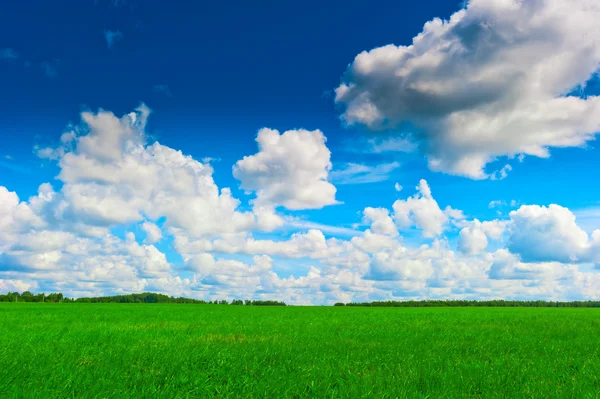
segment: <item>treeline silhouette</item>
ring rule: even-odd
[[[349,303],[337,303],[333,306],[377,307],[566,307],[589,308],[600,308],[600,301],[578,301],[562,302],[538,300],[534,301],[504,300],[432,300],[412,301],[381,301],[358,303],[353,302]]]
[[[86,297],[74,299],[66,297],[61,293],[48,294],[40,293],[35,295],[28,290],[20,294],[17,292],[9,292],[5,295],[0,295],[0,302],[55,302],[94,303],[173,303],[196,304],[242,305],[247,306],[287,306],[284,302],[265,300],[243,300],[237,299],[230,302],[223,300],[206,301],[182,297],[173,297],[162,294],[152,293],[131,294],[99,297]]]
[[[251,306],[287,306],[284,302],[268,300],[246,300],[236,299],[229,302],[225,300],[208,301],[181,297],[176,297],[155,293],[145,293],[96,297],[86,297],[74,299],[66,297],[61,293],[46,294],[42,293],[35,294],[29,291],[21,292],[9,292],[5,295],[0,293],[0,302],[45,302],[54,303],[58,302],[69,303],[173,303]],[[333,306],[376,307],[541,307],[600,308],[600,301],[573,301],[567,302],[553,301],[483,300],[427,300],[417,301],[412,300],[408,301],[388,301],[337,303]]]
[[[29,291],[25,291],[19,295],[19,292],[9,292],[5,295],[0,294],[0,302],[62,302],[69,298],[64,298],[63,293],[56,293],[48,294],[40,293],[35,295]]]

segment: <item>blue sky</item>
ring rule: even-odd
[[[462,2],[430,1],[408,4],[390,1],[362,2],[198,2],[193,4],[124,0],[88,0],[53,3],[29,0],[0,6],[0,187],[4,187],[4,221],[11,230],[0,237],[0,289],[60,290],[75,296],[153,289],[199,297],[274,297],[300,303],[389,298],[402,291],[402,297],[506,297],[575,298],[599,295],[588,287],[595,281],[600,210],[596,173],[600,162],[595,136],[600,126],[597,76],[600,51],[592,18],[600,13],[593,1],[579,0],[568,11],[556,0],[528,4],[497,0]],[[92,265],[72,253],[73,242],[79,242],[97,262]],[[192,158],[159,159],[159,149],[178,151]],[[149,241],[143,223],[158,227],[160,237]],[[569,244],[557,251],[542,247],[553,242]],[[133,175],[143,173],[149,187],[138,185]],[[40,194],[39,186],[49,182],[54,194]],[[200,232],[196,224],[223,224]],[[375,233],[370,245],[355,242]],[[201,250],[180,243],[202,242]],[[177,187],[159,179],[176,179]],[[570,17],[556,24],[562,12]],[[518,226],[532,235],[518,234]]]

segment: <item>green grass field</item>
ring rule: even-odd
[[[281,398],[290,397],[349,398],[372,397],[478,397],[487,398],[556,397],[579,398],[600,397],[600,309],[506,308],[402,308],[260,307],[196,305],[76,304],[0,304],[0,398],[115,398],[258,397]]]

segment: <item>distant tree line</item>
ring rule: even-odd
[[[35,294],[29,291],[21,292],[9,292],[4,295],[0,293],[0,302],[45,302],[54,303],[59,302],[82,303],[172,303],[253,306],[287,306],[284,302],[269,300],[247,300],[235,299],[230,302],[223,300],[208,301],[181,297],[174,297],[156,293],[146,293],[96,297],[87,297],[74,299],[66,297],[61,293],[53,293],[49,294],[41,293]],[[417,301],[412,300],[408,301],[388,301],[337,303],[333,306],[378,307],[545,307],[600,308],[600,301],[574,301],[568,302],[546,301],[539,300],[535,301],[501,300],[429,300]]]
[[[66,297],[61,293],[46,294],[40,293],[35,295],[28,290],[20,294],[17,292],[9,292],[5,295],[0,295],[0,302],[64,302],[87,303],[174,303],[197,304],[241,305],[250,306],[287,306],[284,302],[265,300],[242,300],[238,299],[234,300],[230,303],[226,300],[221,300],[207,301],[181,297],[173,297],[162,294],[152,293],[131,294],[99,297],[87,297],[74,299]]]
[[[48,294],[40,293],[35,295],[29,291],[24,291],[23,293],[15,292],[9,292],[5,295],[0,294],[0,302],[61,302],[65,299],[62,293],[56,293]]]
[[[532,301],[504,300],[432,300],[412,301],[381,301],[358,303],[354,302],[348,303],[337,303],[333,306],[379,307],[565,307],[588,308],[600,308],[600,301],[574,301],[566,302],[544,301],[540,300]]]

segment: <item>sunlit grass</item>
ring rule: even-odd
[[[500,397],[579,398],[600,396],[600,309],[508,308],[401,308],[259,307],[202,305],[71,304],[0,304],[0,398],[92,397],[97,398],[134,397],[184,398],[189,397],[346,397]]]

